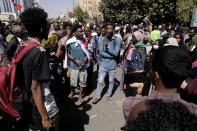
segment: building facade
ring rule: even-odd
[[[35,2],[37,1],[33,0],[14,0],[14,2],[21,5],[22,7],[20,11],[17,11],[17,10],[12,1],[10,0],[0,0],[0,20],[5,21],[3,20],[9,21],[9,17],[12,16],[13,16],[12,18],[14,17],[15,20],[19,14],[23,11],[29,8],[35,7]]]
[[[15,7],[11,1],[12,0],[0,0],[0,13],[16,13],[17,11]],[[23,6],[22,7],[21,11],[25,10],[29,8],[31,8],[35,6],[35,0],[14,0],[14,2],[19,4]]]
[[[100,0],[77,0],[76,5],[76,6],[80,6],[83,10],[84,11],[88,11],[90,18],[98,17],[100,14],[101,16],[101,14],[98,9],[99,7],[99,3],[102,1]]]
[[[34,3],[35,7],[39,7],[39,0],[34,0],[35,2]]]

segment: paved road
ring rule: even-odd
[[[96,79],[97,75],[95,71],[91,80],[92,86],[86,89],[87,94],[84,98],[85,102],[84,104],[80,104],[77,99],[79,90],[76,89],[77,93],[74,97],[75,98],[71,99],[67,98],[68,95],[70,91],[69,92],[70,87],[65,85],[61,85],[61,84],[54,89],[55,90],[55,98],[60,109],[61,123],[61,131],[120,131],[120,127],[124,126],[124,119],[122,109],[122,103],[124,98],[124,94],[120,90],[118,86],[115,86],[113,95],[111,99],[111,103],[107,104],[105,100],[106,100],[106,96],[105,92],[107,91],[107,88],[104,88],[104,94],[100,102],[96,105],[92,104],[92,101],[96,94]],[[118,68],[116,72],[116,84],[119,80],[120,82],[121,70]],[[2,129],[2,124],[0,120],[0,126]],[[69,85],[69,80],[65,83]]]
[[[114,93],[111,99],[111,103],[106,103],[106,95],[105,91],[107,91],[107,88],[104,88],[104,94],[100,102],[95,105],[91,103],[96,94],[96,78],[97,74],[95,72],[94,74],[91,81],[93,85],[92,84],[91,88],[89,87],[87,96],[83,97],[86,102],[82,105],[77,101],[78,93],[79,92],[76,88],[77,93],[76,94],[72,100],[68,99],[64,100],[64,101],[61,107],[61,115],[63,119],[63,125],[62,131],[120,131],[120,128],[124,126],[124,119],[122,109],[122,104],[124,97],[124,93],[120,91],[119,87],[117,85],[114,89]],[[120,68],[118,68],[116,72],[116,83],[120,80],[121,72]]]
[[[106,103],[106,92],[100,102],[96,104],[97,105],[92,104],[92,100],[96,95],[96,90],[95,90],[88,96],[84,98],[86,100],[91,99],[87,104],[91,105],[91,109],[86,112],[89,117],[89,123],[84,125],[85,129],[85,131],[120,131],[120,129],[124,124],[124,119],[122,109],[122,104],[124,97],[124,93],[119,90],[119,87],[116,86],[114,89],[114,93],[112,97],[111,103]],[[121,72],[122,71],[118,68],[116,72],[116,77],[115,77],[117,81],[120,81]],[[107,87],[104,89],[103,90],[107,89]],[[78,103],[76,102],[76,104],[80,104]],[[81,110],[84,108],[80,108]],[[93,85],[96,86],[96,84]]]

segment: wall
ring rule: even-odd
[[[91,18],[96,17],[101,14],[100,13],[98,10],[99,4],[100,1],[101,3],[101,0],[77,0],[76,5],[79,6],[85,11],[87,10],[89,14],[89,15]]]

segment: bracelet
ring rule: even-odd
[[[75,58],[72,58],[72,61],[75,62]]]

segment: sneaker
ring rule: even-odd
[[[111,100],[110,96],[107,96],[106,98],[106,102],[109,103],[111,102]]]
[[[99,98],[95,98],[92,103],[95,104],[96,104],[101,100]]]

